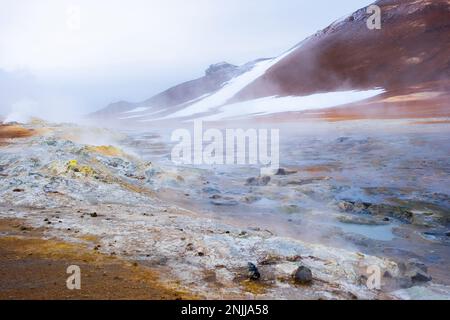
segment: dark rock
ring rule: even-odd
[[[432,280],[432,277],[427,274],[428,273],[420,272],[420,271],[411,276],[411,281],[412,279],[413,283],[428,282]]]
[[[96,212],[92,212],[94,213],[90,213],[90,216],[93,217],[97,217],[98,216]]]
[[[234,206],[238,205],[238,202],[232,198],[230,197],[217,197],[219,198],[214,198],[210,201],[213,205],[220,206]]]
[[[24,192],[24,189],[16,188],[11,191],[15,192]]]
[[[414,214],[408,210],[408,208],[398,206],[394,206],[385,204],[374,204],[366,202],[355,201],[345,200],[341,200],[337,205],[340,211],[349,213],[364,214],[383,216],[383,217],[388,218],[390,217],[395,218],[407,223],[414,223]]]
[[[270,176],[264,176],[260,177],[252,177],[247,179],[246,181],[246,185],[249,186],[265,186],[269,183],[271,179]]]
[[[259,271],[255,265],[253,263],[249,262],[248,263],[247,265],[248,269],[248,278],[252,280],[256,280],[260,279],[261,276]]]
[[[286,170],[284,168],[280,168],[276,171],[275,175],[287,175]]]
[[[346,141],[350,139],[349,137],[339,137],[336,141],[339,143],[341,143]]]
[[[392,275],[389,271],[385,271],[383,275],[384,278],[392,278]]]
[[[404,283],[405,286],[411,286],[417,283],[421,283],[431,281],[432,277],[427,274],[428,270],[427,266],[419,260],[413,258],[408,260],[407,262],[402,262],[398,263],[398,266],[403,275]]]
[[[275,175],[287,175],[294,174],[297,172],[295,171],[291,171],[287,170],[284,168],[280,168],[276,171]]]
[[[310,269],[304,266],[300,266],[295,272],[293,276],[295,281],[298,283],[303,284],[308,284],[312,282],[312,273]]]

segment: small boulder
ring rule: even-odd
[[[271,179],[270,176],[264,176],[260,177],[252,177],[247,179],[246,181],[246,185],[249,186],[265,186],[269,183]]]
[[[259,280],[261,276],[259,271],[255,265],[253,263],[249,262],[248,261],[247,269],[248,267],[248,272],[247,274],[249,279],[252,280]]]
[[[430,276],[426,273],[419,270],[416,272],[411,277],[411,281],[412,279],[413,283],[417,283],[428,282],[432,280],[432,277]]]
[[[283,176],[286,175],[294,174],[297,172],[295,171],[290,171],[284,168],[278,168],[276,172],[275,171],[275,175]]]
[[[312,282],[312,273],[310,269],[304,266],[300,266],[294,273],[293,277],[294,277],[295,282],[299,283],[300,284],[308,284]]]
[[[416,283],[430,282],[432,278],[428,273],[428,269],[426,265],[420,261],[416,259],[409,259],[408,261],[399,263],[398,265],[400,270],[403,274],[407,281],[410,282],[410,286]]]
[[[235,206],[239,204],[238,201],[237,201],[231,197],[222,197],[219,195],[215,195],[209,198],[211,198],[210,202],[214,205],[217,206]]]

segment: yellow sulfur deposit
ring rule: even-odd
[[[91,176],[95,174],[96,173],[94,169],[92,167],[88,166],[81,166],[79,165],[77,160],[69,160],[67,164],[67,171],[69,171],[78,172],[83,174],[86,176]]]
[[[119,148],[112,146],[87,146],[86,149],[87,151],[92,152],[98,153],[107,156],[119,156],[123,155],[123,153]]]
[[[67,169],[70,170],[75,170],[78,166],[78,161],[76,160],[69,160],[67,164]]]
[[[80,166],[79,172],[85,175],[86,176],[91,176],[95,174],[95,173],[94,169],[88,166],[82,166],[81,168]]]

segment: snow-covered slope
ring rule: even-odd
[[[209,67],[202,78],[180,84],[143,102],[135,104],[124,102],[113,104],[92,115],[96,117],[108,118],[120,123],[144,124],[157,121],[186,121],[195,119],[214,120],[242,119],[287,113],[346,105],[360,106],[359,102],[366,100],[364,107],[368,106],[367,99],[383,113],[386,108],[378,108],[382,102],[396,100],[388,98],[414,93],[434,91],[445,92],[450,86],[450,43],[447,38],[450,31],[450,0],[381,0],[374,2],[382,8],[382,30],[369,30],[366,25],[368,17],[367,8],[363,8],[311,36],[276,58],[256,60],[239,67],[223,62]]]

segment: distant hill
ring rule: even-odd
[[[210,120],[242,119],[251,118],[298,119],[312,116],[308,110],[323,109],[329,112],[334,106],[345,106],[344,111],[353,115],[387,117],[420,117],[449,116],[448,106],[450,87],[450,0],[380,0],[375,2],[382,10],[382,28],[378,30],[368,30],[366,22],[370,15],[365,7],[334,23],[301,42],[277,58],[255,60],[242,66],[236,66],[223,62],[209,67],[202,78],[186,82],[171,88],[141,103],[120,102],[112,104],[89,116],[96,118],[100,117],[118,123],[135,123],[144,124],[155,121],[184,120],[199,118]]]

